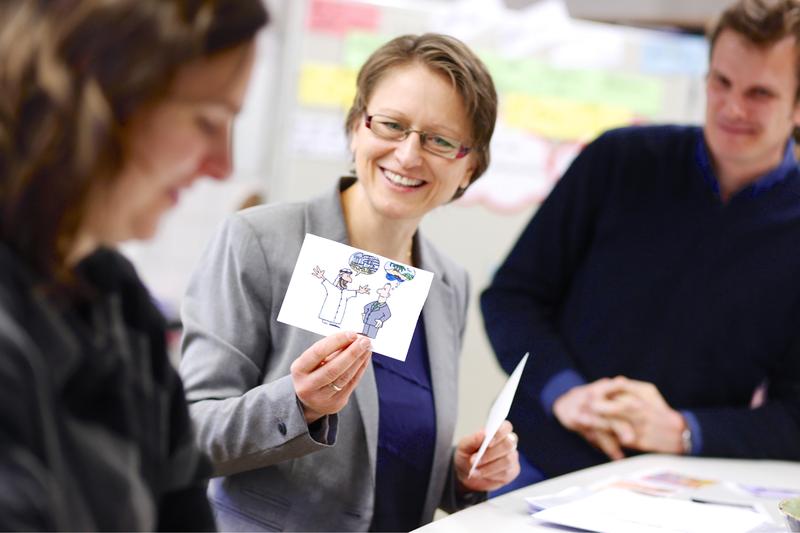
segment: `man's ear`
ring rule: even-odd
[[[794,125],[792,135],[800,129],[800,77],[797,80],[797,86],[794,93],[794,103],[791,116],[792,116],[792,121]]]

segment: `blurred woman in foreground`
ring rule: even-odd
[[[181,382],[167,360],[163,323],[131,266],[112,247],[120,241],[152,236],[161,215],[177,202],[180,192],[203,175],[222,179],[231,171],[230,134],[232,121],[241,106],[254,58],[254,36],[268,19],[260,0],[5,0],[0,13],[0,341],[0,530],[206,530],[215,528],[205,495],[207,463],[195,448]]]

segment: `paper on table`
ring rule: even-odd
[[[522,372],[529,355],[527,352],[510,376],[491,408],[485,427],[485,437],[477,454],[477,456],[470,470],[468,477],[471,477],[485,452],[489,444],[508,414],[518,386]]]
[[[579,500],[549,508],[533,515],[536,519],[551,523],[598,532],[631,533],[667,532],[702,533],[710,531],[724,531],[728,533],[743,533],[751,531],[765,521],[765,517],[753,511],[729,506],[697,503],[677,499],[643,495],[620,489],[606,489]]]
[[[800,491],[793,489],[777,487],[768,487],[739,483],[727,482],[726,486],[736,492],[755,497],[765,499],[782,500],[780,499],[792,498],[800,496]]]
[[[528,505],[529,513],[534,514],[546,509],[560,505],[566,504],[591,495],[593,491],[586,487],[573,486],[553,494],[537,495],[524,498]]]

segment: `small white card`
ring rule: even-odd
[[[278,316],[278,321],[326,336],[341,330],[355,331],[371,338],[373,351],[401,361],[405,360],[414,331],[433,279],[433,273],[391,260],[384,257],[307,233]]]
[[[527,352],[512,373],[491,408],[489,414],[485,427],[485,437],[477,454],[476,459],[467,476],[471,477],[494,436],[508,415],[525,365],[529,355]]]

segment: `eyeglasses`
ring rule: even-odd
[[[462,158],[470,152],[471,148],[464,146],[460,141],[437,134],[408,128],[396,119],[387,116],[377,115],[365,115],[365,125],[377,136],[383,139],[394,141],[403,141],[412,133],[416,133],[420,136],[421,147],[425,150],[439,156],[450,159],[457,159]]]

